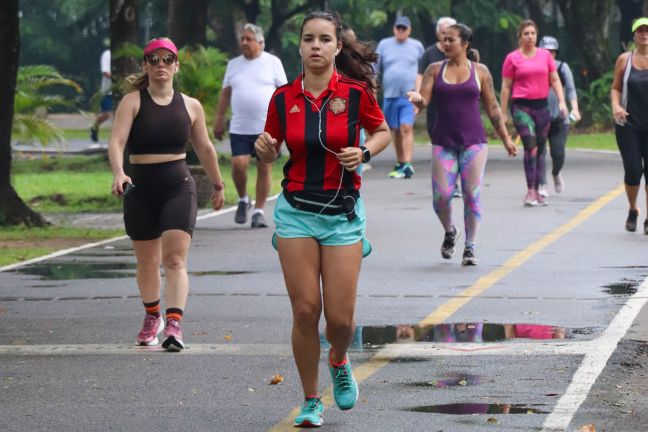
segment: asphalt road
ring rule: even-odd
[[[363,184],[372,254],[363,261],[356,318],[358,330],[350,356],[361,388],[357,408],[343,412],[327,403],[323,431],[503,431],[578,430],[591,423],[600,431],[645,431],[648,352],[647,235],[623,231],[627,202],[621,188],[622,168],[618,154],[570,151],[565,169],[566,191],[549,197],[549,207],[523,208],[522,201],[525,191],[521,157],[510,159],[498,148],[491,149],[482,194],[484,213],[477,246],[478,267],[461,268],[460,249],[452,260],[442,260],[439,251],[443,233],[431,206],[429,146],[416,146],[415,178],[408,180],[387,179],[393,156],[391,148],[374,160]],[[133,252],[127,239],[106,242],[26,265],[0,269],[0,410],[3,431],[188,430],[196,431],[291,430],[292,411],[300,402],[301,392],[290,349],[290,309],[277,256],[269,243],[273,228],[258,230],[234,224],[232,209],[201,215],[189,258],[191,290],[183,328],[188,349],[178,355],[132,345],[143,316],[135,282]],[[330,392],[330,381],[322,359],[320,378],[322,393]],[[457,227],[463,228],[461,199],[454,200]],[[274,374],[285,377],[280,385],[269,384]]]

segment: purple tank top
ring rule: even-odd
[[[450,148],[462,148],[470,145],[487,143],[487,137],[481,120],[480,105],[480,92],[475,75],[475,65],[471,62],[470,77],[465,82],[457,84],[449,84],[443,80],[443,73],[447,65],[447,59],[441,67],[433,85],[433,101],[436,111],[436,119],[432,135],[432,144]]]

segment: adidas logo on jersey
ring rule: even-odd
[[[290,109],[289,113],[296,113],[301,112],[301,111],[297,104],[296,104]]]

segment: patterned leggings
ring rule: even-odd
[[[446,232],[451,232],[453,227],[452,214],[452,203],[457,177],[460,176],[464,205],[464,217],[466,245],[470,246],[474,245],[481,216],[480,193],[488,151],[486,144],[476,144],[460,149],[455,149],[432,145],[432,175],[433,207]]]
[[[525,102],[517,100],[514,100],[511,107],[512,115],[515,127],[522,140],[524,148],[524,167],[527,184],[528,189],[533,189],[537,190],[545,172],[546,168],[546,143],[551,120],[549,110],[546,104],[546,100],[533,100]]]

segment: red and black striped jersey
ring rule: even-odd
[[[344,170],[334,153],[338,153],[343,147],[358,147],[361,127],[371,132],[380,126],[384,120],[383,114],[370,88],[363,82],[345,77],[334,71],[327,89],[316,98],[302,87],[302,77],[277,89],[273,95],[269,105],[265,129],[280,145],[284,140],[291,156],[284,167],[283,188],[290,192],[302,191],[315,192],[336,191],[340,185],[340,179],[342,175],[342,190],[360,190],[361,178],[357,173]]]

